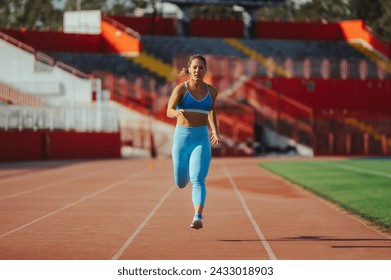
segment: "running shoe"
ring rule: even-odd
[[[197,214],[196,214],[193,219],[192,223],[191,223],[190,227],[194,229],[198,229],[197,230],[203,227],[203,223],[202,221],[203,217],[201,215]]]

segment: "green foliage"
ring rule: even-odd
[[[22,0],[1,0],[0,3],[0,26],[4,28],[6,28],[19,27],[23,22],[21,19],[25,13],[24,5]]]
[[[365,20],[366,24],[371,27],[376,34],[386,40],[390,42],[391,40],[391,1],[387,0],[374,0],[370,1],[360,0],[351,0],[349,1],[352,13],[352,18],[359,18]]]
[[[106,0],[80,0],[82,10],[105,10],[106,6]],[[77,8],[77,4],[78,0],[68,0],[66,3],[65,10],[76,10]]]
[[[148,1],[149,0],[136,0],[132,1],[134,2],[136,7],[143,8],[145,8],[149,5],[147,4],[152,2],[152,0]]]
[[[128,14],[133,12],[136,5],[133,2],[135,1],[114,0],[116,1],[113,1],[113,5],[109,13],[111,14],[120,15],[120,16]]]
[[[347,4],[345,0],[313,0],[313,1],[305,3],[300,7],[300,14],[301,18],[306,17],[314,21],[319,21],[323,19],[330,21],[336,21],[345,19],[349,19],[350,15],[349,5]]]
[[[387,41],[391,41],[391,1],[387,0],[374,0],[370,1],[364,0],[311,0],[299,5],[298,6],[294,0],[286,0],[285,5],[274,7],[267,7],[259,8],[257,12],[257,17],[266,20],[284,20],[307,21],[320,22],[318,21],[335,22],[340,20],[359,19],[363,19],[368,26],[372,28],[373,32]]]
[[[193,18],[206,18],[211,19],[215,18],[222,19],[242,19],[242,15],[241,13],[234,10],[231,6],[217,5],[202,5],[200,6],[193,6],[190,10],[190,17]]]
[[[256,13],[257,18],[263,20],[271,20],[269,21],[276,20],[288,21],[291,20],[296,19],[298,12],[298,11],[294,2],[290,0],[286,0],[285,5],[272,7],[267,7],[269,6],[263,7],[258,9]]]
[[[285,4],[280,6],[266,6],[257,9],[255,13],[257,19],[272,20],[291,20],[302,21],[306,20],[313,21],[322,21],[333,22],[341,20],[356,19],[363,19],[370,28],[379,36],[387,41],[391,41],[391,0],[385,0],[310,0],[299,5],[297,1],[293,0],[286,0]],[[95,9],[99,9],[109,14],[123,15],[132,13],[137,8],[145,8],[151,5],[153,6],[159,0],[114,0],[110,7],[107,0],[66,0],[65,6],[63,10],[58,10],[53,7],[53,1],[60,1],[56,0],[47,1],[43,0],[0,0],[0,28],[18,28],[22,26],[28,29],[38,28],[39,29],[56,29],[62,26],[62,15],[64,11],[77,9],[77,3],[81,3],[81,9],[88,10]],[[218,18],[225,19],[229,18],[244,19],[242,12],[235,10],[232,6],[222,5],[201,5],[191,7],[190,12],[190,17]]]
[[[323,20],[330,21],[334,21],[346,19],[350,18],[351,13],[349,5],[346,0],[312,0],[299,5],[295,1],[291,0],[286,0],[285,5],[276,7],[268,7],[260,8],[257,13],[259,16],[269,20],[277,19],[288,20],[305,21],[303,20],[318,21]]]

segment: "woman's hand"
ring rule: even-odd
[[[184,109],[178,109],[180,110],[176,110],[175,113],[175,117],[177,118],[184,115],[184,111],[185,113]]]
[[[211,139],[211,143],[214,147],[218,147],[220,144],[221,140],[217,132],[213,131],[210,138]]]

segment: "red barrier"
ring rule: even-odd
[[[258,21],[256,24],[256,37],[266,39],[283,39],[306,40],[344,40],[340,27],[338,23],[328,23],[328,24],[309,22],[275,22]]]
[[[336,23],[297,22],[274,22],[260,21],[256,22],[256,37],[266,39],[282,39],[305,40],[317,40],[340,41],[355,41],[359,40],[367,44],[388,58],[391,57],[391,45],[374,36],[370,30],[366,26],[364,20],[351,20],[349,21],[343,21]]]
[[[243,30],[244,32],[244,25],[243,21],[239,20],[219,19],[201,19],[197,18],[191,20],[190,25],[190,32],[191,36],[200,37],[215,37],[219,38],[224,37],[229,37],[240,38],[244,37]]]
[[[338,110],[359,110],[383,112],[388,114],[391,107],[391,84],[389,80],[379,81],[381,80],[355,80],[351,79],[347,80],[333,79],[325,80],[320,78],[316,79],[311,79],[293,78],[289,79],[283,78],[274,78],[270,79],[262,77],[256,79],[262,84],[268,84],[273,89],[293,99],[303,103],[314,109],[328,109],[332,108]]]
[[[119,133],[96,133],[92,132],[86,133],[69,132],[61,131],[54,131],[50,133],[50,158],[55,159],[89,158],[116,158],[120,157],[120,148],[121,144],[120,140]]]
[[[139,17],[117,16],[109,16],[119,22],[135,30],[143,35],[156,35],[173,36],[177,35],[177,23],[175,18],[147,17]]]
[[[0,131],[0,161],[34,160],[51,159],[75,159],[98,158],[119,158],[121,155],[120,151],[121,147],[120,134],[116,133],[77,132],[55,131],[30,131],[25,130],[21,131]]]
[[[2,29],[0,31],[40,51],[73,52],[98,53],[107,51],[107,45],[101,35],[79,34],[74,34],[58,32],[44,31],[20,30],[6,30]]]
[[[0,131],[0,161],[30,160],[36,160],[43,159],[44,150],[45,145],[44,132],[22,131]]]

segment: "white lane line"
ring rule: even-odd
[[[102,189],[92,193],[62,207],[54,211],[47,213],[47,214],[27,223],[17,228],[0,235],[0,239],[19,231],[24,229],[38,222],[43,220],[56,214],[72,207],[84,201],[103,193],[116,187],[139,176],[148,171],[148,168],[137,173],[131,175],[126,178],[109,185],[106,187]]]
[[[339,167],[339,168],[358,173],[363,173],[389,178],[391,178],[391,174],[385,173],[384,172],[367,169],[346,165],[334,162],[317,162],[318,164]]]
[[[157,205],[155,207],[148,215],[145,219],[139,226],[129,237],[127,240],[114,256],[113,255],[112,260],[118,260],[118,259],[127,249],[131,244],[136,237],[142,230],[156,212],[175,188],[171,187],[168,191],[161,199]]]
[[[224,171],[237,195],[238,196],[241,203],[254,228],[256,232],[271,260],[277,260],[277,258],[267,241],[260,228],[256,222],[242,195],[239,190],[235,182],[229,172],[226,166],[225,165],[223,166],[224,170]]]
[[[81,174],[81,175],[74,177],[71,178],[67,180],[61,180],[57,182],[53,183],[51,183],[37,187],[27,190],[18,192],[13,194],[6,195],[2,197],[0,197],[0,201],[10,198],[16,197],[22,195],[32,192],[48,188],[67,183],[78,180],[80,178],[88,176],[92,174],[99,173],[103,172],[101,171],[103,170],[97,171],[96,170],[90,172]],[[107,169],[104,170],[107,171]]]
[[[0,180],[0,184],[7,183],[24,179],[27,177],[31,177],[44,176],[48,173],[53,175],[53,172],[57,172],[63,173],[63,171],[67,171],[67,170],[72,168],[76,165],[72,164],[71,165],[56,167],[50,167],[52,166],[45,167],[41,169],[31,169],[32,171],[27,173],[21,174],[16,175],[9,178],[1,179]]]

